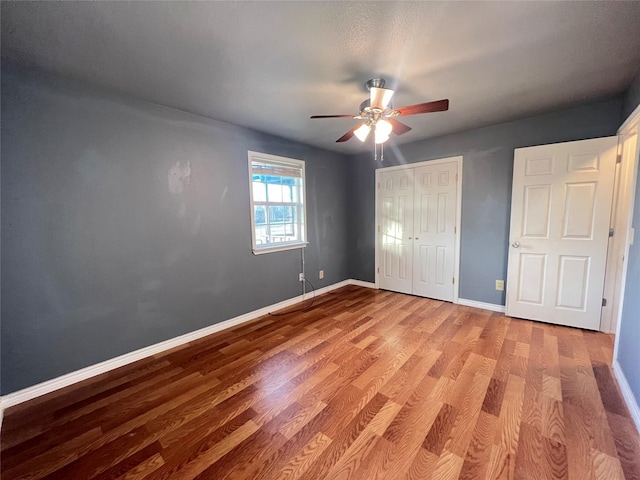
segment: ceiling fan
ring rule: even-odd
[[[384,88],[385,80],[381,78],[374,78],[366,82],[365,86],[370,93],[370,98],[360,103],[360,112],[356,115],[315,115],[310,117],[311,119],[328,118],[351,118],[365,121],[348,131],[335,142],[345,142],[355,136],[364,143],[370,133],[373,129],[376,145],[388,141],[390,133],[401,135],[411,130],[409,126],[399,121],[394,117],[444,111],[448,111],[449,100],[445,99],[397,108],[392,107],[391,100],[394,90]]]

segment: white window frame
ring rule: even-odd
[[[248,151],[249,188],[250,196],[250,213],[251,223],[252,245],[254,255],[303,248],[308,244],[306,227],[307,223],[306,202],[306,191],[305,162],[301,160],[273,155],[252,151]],[[290,203],[262,201],[254,201],[253,186],[253,161],[271,164],[282,167],[288,167],[300,170],[301,186],[302,193],[300,201]],[[264,244],[259,244],[257,241],[255,218],[255,205],[273,205],[275,204],[284,205],[291,205],[298,209],[297,214],[297,218],[298,230],[301,237],[289,242],[284,241]]]

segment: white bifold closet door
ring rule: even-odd
[[[457,161],[381,172],[379,176],[379,202],[377,223],[380,237],[379,288],[448,301],[453,301],[456,235],[457,191]]]

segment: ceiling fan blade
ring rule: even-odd
[[[345,142],[352,138],[356,129],[360,127],[358,126],[355,127],[347,132],[341,137],[337,140],[336,139],[336,143]]]
[[[394,90],[375,87],[370,87],[370,108],[378,108],[384,110],[388,105],[394,93]]]
[[[449,107],[449,101],[450,100],[446,99],[441,100],[402,107],[394,109],[394,111],[397,111],[400,116],[426,113],[435,112],[447,111]]]
[[[352,114],[347,114],[345,115],[315,115],[310,117],[311,119],[328,118],[354,118],[357,116]]]
[[[392,126],[392,132],[397,135],[401,135],[411,130],[411,127],[399,121],[392,117],[387,117],[386,119]]]

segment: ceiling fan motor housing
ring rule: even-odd
[[[371,102],[370,98],[368,98],[362,102],[359,107],[360,114],[361,113],[367,111],[376,111],[374,110],[382,111],[382,110],[378,108],[374,108],[374,109],[370,108],[370,102]],[[392,109],[392,105],[390,101],[386,109]]]

